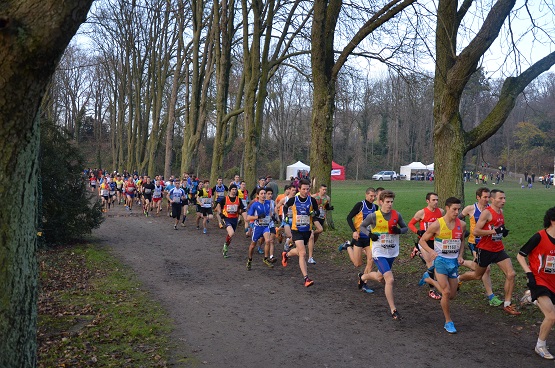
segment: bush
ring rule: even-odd
[[[78,150],[62,132],[60,128],[49,122],[41,121],[41,137],[39,157],[39,228],[42,232],[42,240],[49,245],[66,243],[91,233],[92,229],[99,227],[103,220],[100,202],[87,191],[86,180],[83,175],[84,161]]]

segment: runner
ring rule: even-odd
[[[144,200],[143,207],[143,212],[148,218],[152,200],[152,195],[155,188],[155,186],[152,182],[150,177],[146,175],[145,179],[146,181],[142,186],[142,192]]]
[[[110,208],[110,205],[114,205],[116,199],[117,187],[115,180],[112,178],[111,177],[108,181],[109,189],[109,199],[108,208]]]
[[[197,200],[197,217],[196,221],[197,229],[198,231],[199,227],[200,220],[202,217],[203,229],[203,234],[207,234],[207,225],[213,217],[212,204],[212,189],[211,191],[209,180],[204,180],[204,182],[200,182],[198,187]]]
[[[266,190],[265,206],[269,208],[269,212],[270,220],[268,225],[270,232],[269,239],[268,244],[269,242],[269,262],[274,263],[278,260],[274,256],[274,251],[276,236],[276,229],[275,224],[278,220],[276,210],[276,204],[273,199],[273,188],[268,187],[264,189]]]
[[[182,210],[182,204],[185,199],[186,195],[184,190],[180,187],[181,185],[179,179],[176,179],[174,182],[175,187],[168,191],[167,195],[167,199],[172,208],[171,217],[175,219],[174,230],[177,230],[177,225],[178,225]]]
[[[276,213],[278,214],[278,218],[280,226],[276,229],[276,233],[278,242],[281,243],[283,240],[283,223],[284,219],[283,212],[283,206],[286,200],[282,200],[289,195],[290,191],[290,186],[291,185],[287,184],[284,187],[284,193],[279,194],[276,199]]]
[[[229,195],[222,198],[217,201],[216,207],[223,217],[223,221],[225,222],[227,234],[224,244],[222,252],[224,258],[228,258],[228,249],[236,230],[238,224],[239,214],[246,209],[243,205],[243,202],[237,197],[237,187],[235,184],[231,184],[229,188]]]
[[[163,182],[160,178],[154,182],[154,188],[152,198],[154,206],[156,209],[156,215],[159,216],[162,206],[162,198],[164,190]]]
[[[241,181],[238,190],[238,196],[246,210],[248,207],[249,200],[248,196],[248,192],[246,188],[246,183],[245,181]],[[247,211],[241,213],[244,223],[244,230],[247,238],[248,236],[249,238],[249,222],[247,219]]]
[[[474,260],[465,260],[463,264],[466,267],[474,270],[476,265],[475,260],[477,256],[476,251],[476,246],[480,240],[480,237],[476,237],[473,233],[477,222],[484,209],[489,206],[490,190],[485,187],[477,188],[476,195],[477,202],[464,208],[459,216],[459,218],[463,220],[466,216],[469,216],[469,230],[470,234],[468,240],[468,246],[470,249]],[[482,281],[484,285],[488,299],[489,305],[497,307],[504,303],[493,293],[491,277],[491,266],[488,266],[482,278]]]
[[[394,320],[402,319],[395,306],[393,290],[394,278],[391,268],[393,263],[399,252],[399,234],[404,234],[409,230],[400,213],[392,209],[395,195],[392,191],[385,190],[380,193],[379,201],[380,205],[380,209],[375,212],[368,215],[362,223],[360,227],[360,232],[368,235],[371,241],[372,252],[372,256],[378,268],[377,273],[376,271],[365,274],[359,274],[359,285],[368,280],[374,280],[380,282],[385,281],[385,293],[387,301],[389,305],[391,315]],[[368,229],[369,225],[372,229],[371,233]]]
[[[214,212],[220,228],[224,228],[225,224],[225,223],[222,219],[219,211],[216,207],[218,202],[223,198],[225,197],[227,192],[229,191],[228,187],[223,184],[223,180],[220,176],[217,180],[217,184],[212,188],[212,193],[214,194],[215,198],[214,202],[215,210]]]
[[[286,211],[284,211],[285,205],[290,199],[295,197],[297,193],[297,189],[293,185],[289,185],[289,191],[286,190],[286,194],[277,204],[277,208],[281,213],[282,219],[281,226],[282,232],[286,237],[284,248],[285,251],[289,251],[292,244],[292,236],[291,229],[293,213],[293,209],[289,206]]]
[[[313,226],[313,217],[317,217],[319,214],[318,206],[314,198],[310,197],[309,193],[310,189],[310,182],[303,178],[299,183],[300,187],[298,195],[291,198],[287,201],[284,208],[284,212],[287,213],[288,209],[292,207],[291,231],[292,235],[292,239],[295,245],[294,249],[282,252],[282,263],[283,267],[287,267],[288,259],[292,256],[298,256],[299,260],[299,266],[304,279],[304,287],[310,287],[315,283],[308,277],[306,260],[306,246],[313,237],[312,224]]]
[[[372,271],[373,261],[369,235],[361,231],[361,225],[368,215],[378,210],[378,206],[373,203],[376,197],[375,188],[368,187],[365,193],[365,200],[356,203],[353,208],[347,216],[347,223],[353,232],[351,241],[347,241],[339,246],[338,251],[346,250],[355,268],[357,268],[363,265],[363,253],[366,257],[366,265],[363,274],[368,274]],[[373,291],[366,282],[358,285],[360,290],[369,293],[373,293]]]
[[[481,279],[485,273],[488,266],[494,262],[498,265],[505,275],[505,300],[503,304],[505,312],[511,315],[518,315],[522,314],[511,304],[511,299],[514,286],[515,272],[510,258],[504,249],[502,238],[507,236],[509,231],[505,226],[503,212],[503,208],[506,201],[506,197],[503,191],[495,189],[490,192],[491,204],[481,214],[473,232],[474,236],[481,237],[476,249],[477,256],[475,270],[466,272],[459,277],[460,281],[477,280]]]
[[[270,207],[265,204],[266,192],[264,188],[258,188],[256,191],[257,195],[256,199],[252,204],[248,210],[248,215],[247,220],[254,221],[254,224],[252,234],[252,240],[248,250],[247,270],[251,270],[252,266],[252,260],[255,246],[259,239],[263,238],[265,243],[263,263],[270,268],[274,268],[268,257],[269,253],[269,247],[270,231],[268,226],[270,221]]]
[[[100,195],[102,199],[102,212],[107,212],[109,207],[109,200],[110,200],[109,196],[110,188],[108,182],[104,179],[102,183],[99,185]]]
[[[175,187],[175,180],[172,175],[166,184],[165,182],[164,191],[166,198],[168,194],[172,189],[176,188]],[[170,217],[171,215],[171,208],[172,206],[170,201],[168,199],[167,204],[167,216]]]
[[[428,224],[425,233],[420,236],[419,244],[425,259],[432,259],[435,272],[435,281],[427,270],[419,283],[420,286],[426,283],[433,285],[442,292],[441,306],[445,319],[444,329],[449,333],[456,333],[457,331],[450,315],[450,300],[454,299],[457,293],[458,278],[458,267],[464,262],[464,236],[466,228],[466,224],[458,218],[459,213],[461,206],[461,201],[454,197],[449,197],[445,203],[445,215],[434,221]],[[434,238],[433,243],[434,248],[429,247],[429,241]]]
[[[116,180],[117,199],[118,205],[125,201],[125,200],[123,192],[124,180],[120,175],[117,175]]]
[[[132,211],[133,204],[136,191],[136,186],[134,181],[132,177],[130,177],[127,181],[124,187],[124,191],[126,196],[126,208],[128,211]]]
[[[553,360],[554,357],[547,348],[546,343],[547,338],[555,322],[555,223],[555,206],[546,211],[543,222],[544,229],[534,234],[520,250],[517,259],[525,273],[528,280],[528,286],[530,290],[532,302],[537,300],[537,304],[544,315],[544,319],[540,327],[538,339],[536,344],[535,351],[538,355],[545,359]],[[527,256],[529,263],[525,262]]]
[[[308,253],[308,264],[317,264],[313,257],[314,246],[319,236],[323,231],[327,212],[333,210],[333,207],[329,205],[331,200],[327,193],[327,186],[324,184],[322,184],[319,189],[318,193],[312,195],[318,205],[319,211],[319,216],[314,219],[314,224],[316,228],[314,232],[314,242],[309,242]]]
[[[417,211],[408,224],[409,229],[417,235],[419,239],[425,232],[429,226],[444,215],[444,211],[438,207],[438,197],[437,193],[430,192],[426,194],[426,200],[427,206],[421,210]],[[419,242],[417,242],[411,255],[411,259],[416,255],[422,258],[427,268],[427,272],[434,278],[434,262],[431,253],[427,252],[421,253],[419,247]],[[437,300],[441,300],[441,295],[434,289],[435,285],[431,282],[428,296],[433,299]],[[434,245],[434,240],[433,237],[428,240],[428,247],[433,249]],[[418,222],[419,228],[418,230],[415,226]]]

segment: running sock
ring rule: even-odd
[[[504,301],[504,307],[507,307],[511,305],[511,301]]]
[[[304,277],[305,282],[308,278],[308,275],[307,275],[305,276]]]
[[[536,346],[539,347],[545,347],[546,345],[546,340],[541,340],[538,338]]]
[[[187,216],[184,216],[182,220],[182,223],[186,223],[185,222]]]
[[[493,293],[490,295],[488,295],[488,300],[492,300],[493,299],[495,295]]]
[[[231,237],[228,235],[227,234],[225,243],[229,245],[231,241]]]

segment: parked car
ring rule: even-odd
[[[373,178],[371,179],[376,180],[382,181],[385,180],[397,180],[398,178],[398,176],[396,172],[394,171],[381,171],[371,177]]]

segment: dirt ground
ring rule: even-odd
[[[193,215],[188,216],[186,226],[175,230],[169,216],[145,217],[137,207],[131,214],[122,206],[116,206],[99,229],[94,232],[94,237],[134,270],[144,285],[166,309],[175,322],[174,338],[183,348],[174,355],[194,357],[190,363],[175,363],[175,366],[244,367],[359,367],[363,366],[386,367],[540,367],[554,364],[538,357],[533,351],[539,327],[523,327],[520,317],[508,316],[495,310],[487,314],[473,312],[455,300],[451,312],[459,333],[451,336],[442,329],[444,322],[439,303],[425,296],[425,290],[417,286],[418,280],[399,283],[395,290],[396,306],[404,319],[395,322],[390,316],[382,285],[371,283],[376,293],[368,294],[357,291],[355,270],[346,259],[341,267],[327,261],[315,252],[316,265],[309,265],[309,275],[316,283],[308,289],[303,286],[297,258],[292,258],[285,269],[278,261],[273,269],[266,268],[258,254],[254,257],[252,270],[247,272],[245,265],[249,241],[240,230],[230,246],[230,258],[224,259],[221,252],[226,233],[217,227],[216,221],[210,222],[207,236],[195,228]]]

